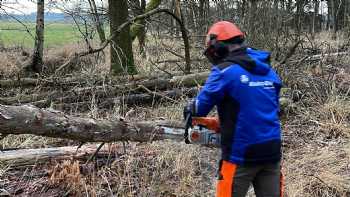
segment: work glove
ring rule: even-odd
[[[185,106],[183,112],[183,116],[185,124],[185,135],[184,133],[185,143],[187,144],[191,143],[190,142],[188,138],[188,130],[191,126],[192,128],[192,116],[195,115],[195,100],[190,100]]]
[[[184,108],[183,112],[183,116],[185,122],[189,117],[191,118],[196,115],[195,106],[195,99],[193,99],[189,101]]]

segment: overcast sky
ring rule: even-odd
[[[36,1],[26,0],[4,0],[3,3],[3,8],[9,13],[24,14],[28,14],[34,12],[36,12]],[[46,12],[61,12],[59,11],[61,10],[52,8],[52,6],[46,6],[45,9]],[[64,3],[60,0],[55,1],[58,2],[60,2],[62,6],[63,5],[68,6],[74,4],[72,3]]]
[[[36,12],[36,3],[33,3],[37,1],[23,0],[5,0],[3,3],[3,7],[8,13],[23,14],[28,14],[34,12]],[[52,9],[46,9],[46,11],[50,11],[59,12],[59,10],[50,8]]]
[[[36,8],[36,4],[27,0],[5,0],[3,3],[3,7],[7,12],[12,13],[18,13],[22,12],[27,14],[33,12]]]
[[[22,13],[27,14],[34,12],[36,12],[36,3],[32,3],[37,1],[33,0],[35,1],[27,0],[3,0],[3,4],[4,4],[3,8],[9,13],[14,13],[18,14]],[[324,14],[327,13],[327,4],[324,2],[322,2],[320,6],[320,13]],[[47,6],[46,7],[46,12],[50,11],[51,12],[60,12],[60,10],[58,9],[54,9]],[[60,3],[63,5],[67,6],[69,4],[73,5],[72,4],[74,3]],[[62,0],[58,0],[55,2],[62,2]],[[97,4],[102,1],[96,1]],[[71,1],[74,2],[74,1],[75,0]]]

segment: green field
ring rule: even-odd
[[[47,23],[45,26],[45,40],[44,44],[45,48],[57,46],[61,46],[68,43],[73,43],[78,41],[82,39],[82,37],[76,26],[74,24],[66,23],[68,24],[62,23]],[[0,45],[8,46],[19,45],[26,47],[33,47],[34,43],[33,39],[26,30],[24,26],[19,23],[13,22],[6,22],[0,21]],[[35,35],[35,23],[25,23],[25,24],[33,35]]]

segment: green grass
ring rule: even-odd
[[[82,37],[77,28],[74,24],[66,23],[47,23],[45,26],[45,35],[44,33],[45,39],[44,46],[45,48],[57,46],[61,46],[65,44],[76,42],[82,39]],[[5,46],[9,46],[18,45],[31,48],[35,44],[33,39],[26,30],[24,26],[19,23],[13,22],[6,22],[0,21],[0,44]],[[35,23],[25,23],[28,28],[34,37],[35,34]]]

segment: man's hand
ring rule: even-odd
[[[190,100],[184,108],[183,112],[183,116],[185,123],[185,131],[184,136],[186,145],[187,144],[191,143],[190,142],[188,138],[188,131],[191,126],[192,128],[192,116],[196,115],[195,114],[195,100]]]
[[[196,115],[195,108],[195,100],[193,99],[194,100],[190,100],[184,108],[183,113],[183,117],[185,121],[190,117],[191,119],[191,117]]]

